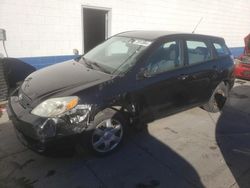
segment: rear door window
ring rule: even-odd
[[[221,56],[225,56],[230,54],[229,50],[228,49],[225,44],[217,42],[213,42],[213,45],[217,53],[217,55],[221,57]]]
[[[189,65],[200,63],[204,62],[205,61],[211,60],[211,52],[209,48],[205,42],[203,41],[188,40],[186,41],[187,49],[188,59]]]

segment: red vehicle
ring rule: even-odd
[[[250,33],[249,35],[245,37],[244,42],[245,40],[245,45],[244,54],[243,54],[236,60],[235,71],[235,75],[238,79],[239,78],[250,80]]]

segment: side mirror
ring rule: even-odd
[[[73,54],[77,56],[79,55],[79,53],[78,49],[73,49]]]
[[[141,68],[137,75],[137,79],[142,79],[146,78],[151,77],[151,76],[147,68]]]

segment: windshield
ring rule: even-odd
[[[125,72],[133,66],[136,62],[138,55],[146,48],[152,43],[149,41],[144,40],[125,37],[112,37],[101,44],[97,46],[84,55],[82,59],[83,60],[87,63],[90,64],[95,65],[91,67],[99,67],[99,70],[106,70],[105,72],[112,74],[121,73],[121,72]]]

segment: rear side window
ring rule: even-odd
[[[218,56],[225,56],[230,54],[229,50],[228,49],[225,44],[216,42],[214,42],[213,45],[216,51]]]
[[[187,40],[186,43],[187,44],[188,56],[189,65],[200,63],[207,61],[211,59],[211,53],[206,43],[202,41],[195,41]]]

